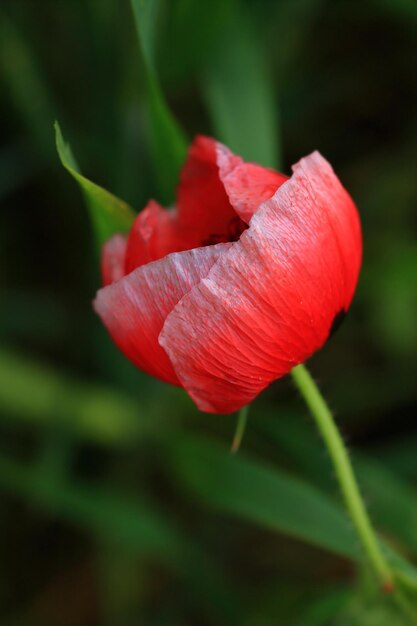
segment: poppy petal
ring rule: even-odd
[[[280,184],[288,178],[271,170],[254,164],[246,164],[238,157],[234,155],[223,145],[208,137],[198,136],[193,143],[182,171],[178,193],[178,210],[165,209],[152,199],[136,218],[129,235],[126,252],[125,269],[126,275],[140,266],[163,257],[170,253],[218,243],[236,240],[244,230],[253,212],[261,202],[272,196]]]
[[[99,290],[94,303],[94,308],[107,328],[113,340],[119,348],[135,365],[152,375],[173,384],[180,384],[168,356],[158,342],[158,337],[168,314],[184,295],[204,277],[220,256],[226,252],[230,244],[219,245],[195,249],[184,252],[171,254],[160,260],[141,266],[118,281]]]
[[[288,180],[288,176],[279,173],[271,169],[252,163],[246,163],[239,157],[235,155],[223,144],[217,143],[216,152],[220,179],[223,184],[231,204],[236,212],[244,222],[249,223],[251,217],[261,203],[272,197],[279,187]]]
[[[202,411],[219,413],[233,412],[248,403],[271,382],[287,373],[297,364],[304,361],[327,340],[334,319],[349,307],[358,277],[362,250],[359,218],[355,205],[327,162],[319,153],[313,153],[294,166],[292,177],[280,187],[273,197],[262,204],[251,219],[250,227],[213,266],[209,272],[178,304],[167,317],[159,339],[169,356],[181,383]]]
[[[138,267],[145,264],[159,259],[172,252],[184,249],[178,239],[175,224],[176,215],[174,210],[165,209],[154,200],[150,200],[146,207],[137,216],[133,224],[128,238],[126,254],[125,269],[125,274],[129,273]]]
[[[211,138],[202,136],[197,136],[189,150],[187,158],[181,172],[178,190],[178,225],[184,236],[190,240],[192,247],[224,241],[228,241],[236,228],[236,221],[240,221],[229,201],[224,186],[219,177],[219,171],[217,163],[217,142]],[[246,225],[242,224],[242,228],[238,231],[238,237]]]
[[[120,234],[116,234],[107,241],[102,247],[101,268],[103,286],[108,285],[118,280],[124,276],[124,270],[127,238]]]

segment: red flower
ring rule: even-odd
[[[333,326],[350,305],[358,279],[362,249],[359,217],[355,205],[326,160],[316,151],[294,166],[291,178],[255,164],[245,163],[221,144],[207,137],[198,137],[191,147],[181,174],[176,209],[165,210],[152,200],[136,219],[129,236],[116,235],[103,246],[102,268],[104,287],[98,291],[94,306],[120,350],[141,369],[165,381],[184,387],[201,410],[216,413],[231,413],[253,400],[266,386],[305,360],[325,343]]]

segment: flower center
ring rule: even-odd
[[[211,233],[208,238],[203,240],[201,243],[202,246],[214,245],[218,243],[223,243],[237,241],[240,237],[243,232],[248,228],[248,225],[236,215],[228,223],[226,227],[226,231],[223,233]]]

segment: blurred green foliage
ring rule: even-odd
[[[417,400],[417,176],[417,16],[415,0],[350,2],[346,0],[214,0],[206,4],[187,0],[43,0],[3,0],[0,7],[0,72],[2,129],[0,151],[0,465],[1,515],[0,616],[6,626],[169,624],[339,626],[400,626],[412,622],[400,614],[389,597],[383,598],[365,572],[357,578],[351,563],[360,560],[360,549],[341,505],[331,467],[303,407],[287,380],[278,381],[254,403],[243,449],[235,459],[227,453],[235,423],[231,417],[200,415],[182,393],[137,372],[114,348],[92,312],[90,303],[99,282],[94,240],[98,225],[89,219],[79,190],[60,165],[55,151],[53,121],[59,119],[88,179],[139,210],[151,196],[168,203],[174,196],[174,185],[186,143],[196,132],[213,134],[245,157],[289,171],[291,163],[316,148],[330,160],[361,209],[365,245],[364,267],[355,303],[343,327],[311,364],[354,450],[353,458],[372,516],[407,585],[408,602],[417,605],[415,582],[393,551],[416,560]],[[101,210],[102,192],[91,211]]]

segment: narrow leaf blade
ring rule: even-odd
[[[64,140],[58,122],[55,123],[56,143],[57,151],[62,164],[66,169],[78,183],[83,194],[89,210],[94,231],[99,244],[101,244],[117,232],[128,232],[136,215],[129,205],[95,183],[94,183],[82,175],[69,145]]]
[[[207,70],[202,87],[217,136],[233,150],[248,160],[258,162],[266,166],[280,167],[280,154],[278,120],[278,108],[275,98],[273,85],[263,52],[260,40],[252,29],[249,21],[241,11],[236,11],[229,28],[225,30],[225,37],[220,42]]]
[[[385,467],[382,463],[356,452],[353,455],[353,465],[358,478],[359,484],[364,493],[370,511],[371,517],[378,527],[393,534],[417,555],[417,538],[415,532],[417,525],[417,510],[415,489],[401,476]],[[332,474],[330,461],[327,456],[323,454],[321,443],[304,423],[292,416],[290,420],[283,416],[279,421],[269,420],[265,423],[266,433],[290,456],[309,478],[326,490],[336,489],[336,482]],[[387,493],[391,494],[388,499]]]
[[[173,443],[172,454],[175,469],[186,488],[207,504],[218,510],[256,523],[262,526],[300,539],[345,557],[356,559],[360,553],[359,546],[353,530],[341,510],[317,490],[276,468],[272,469],[242,455],[231,455],[229,451],[215,444],[195,438],[187,438]]]
[[[264,528],[291,536],[356,562],[363,558],[362,550],[355,532],[341,508],[317,489],[277,468],[271,468],[242,455],[231,455],[228,450],[211,442],[193,436],[171,442],[171,458],[174,471],[187,489],[205,504],[216,510],[254,523]],[[417,569],[384,542],[380,543],[393,569],[399,592],[408,603],[417,596]]]
[[[154,61],[154,36],[156,15],[159,4],[158,0],[131,0],[132,7],[138,38],[146,74],[147,101],[149,124],[149,136],[154,165],[163,200],[167,202],[171,200],[178,181],[179,172],[186,155],[187,142],[179,125],[170,110],[160,86]]]

